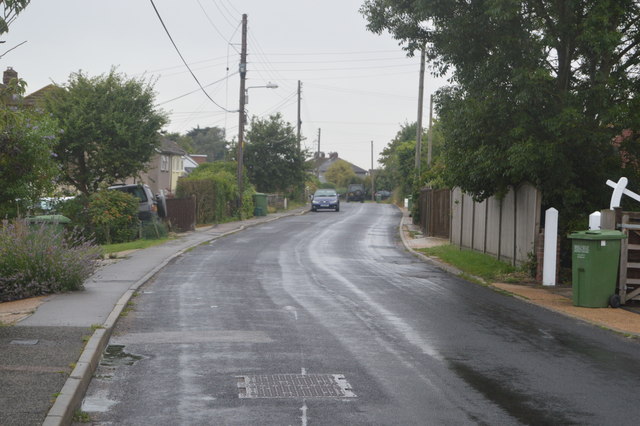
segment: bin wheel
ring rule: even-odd
[[[609,298],[609,305],[613,308],[619,308],[621,305],[621,300],[619,295],[615,294]]]

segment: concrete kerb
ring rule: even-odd
[[[138,289],[152,278],[171,261],[194,247],[231,235],[251,227],[265,223],[269,223],[284,217],[307,214],[306,210],[267,219],[250,224],[241,225],[237,228],[227,232],[192,244],[168,257],[143,277],[137,281],[122,295],[101,327],[95,330],[85,346],[78,361],[44,420],[43,426],[65,426],[71,424],[76,409],[80,407],[93,375],[118,319]]]
[[[445,263],[438,261],[415,250],[411,247],[405,235],[404,228],[404,219],[400,221],[399,232],[404,246],[406,250],[413,254],[413,255],[430,264],[453,275],[460,276],[464,274],[461,270]],[[472,278],[477,279],[484,283],[486,282],[477,276]],[[403,210],[399,207],[398,207],[401,211]]]

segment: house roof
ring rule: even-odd
[[[339,160],[345,161],[346,163],[350,165],[355,174],[360,175],[366,175],[367,171],[345,160],[340,158],[337,154],[327,157],[323,157],[312,159],[314,169],[319,169],[319,173],[323,174],[334,164]]]
[[[161,143],[159,149],[160,153],[164,154],[175,155],[185,155],[186,151],[180,147],[177,143],[165,137],[161,137]]]
[[[55,89],[57,86],[53,84],[50,84],[24,97],[23,104],[27,106],[33,107],[38,105],[46,95],[49,92]]]

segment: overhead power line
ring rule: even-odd
[[[153,0],[149,0],[158,18],[176,51],[181,59],[200,88],[200,89],[211,102],[218,107],[223,110],[227,112],[236,112],[227,109],[216,102],[211,98],[202,85],[196,76],[193,72],[174,41],[159,12]]]
[[[201,89],[197,89],[178,96],[163,102],[156,104],[156,106],[160,106],[174,101],[180,99],[189,95],[197,92]],[[236,72],[235,72],[224,77],[209,84],[203,87],[208,87],[226,80],[232,76],[238,74],[237,70]],[[230,112],[228,111],[225,109],[226,112]]]

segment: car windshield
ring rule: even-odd
[[[327,197],[336,196],[337,194],[335,190],[327,189],[323,189],[321,190],[317,190],[314,195],[316,197]]]

